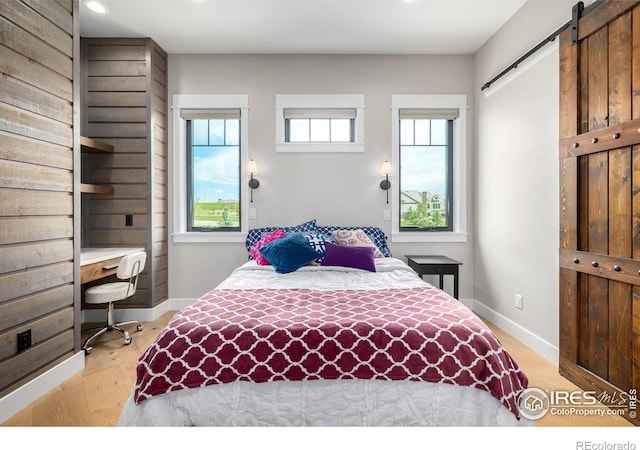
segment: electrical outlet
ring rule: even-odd
[[[384,212],[383,216],[384,220],[391,220],[391,211],[389,209],[385,209]]]
[[[522,310],[523,308],[523,296],[519,294],[516,294],[515,297],[515,307],[518,309]]]
[[[18,333],[18,352],[22,351],[30,347],[32,343],[31,338],[31,328],[20,333]]]

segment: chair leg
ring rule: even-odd
[[[88,346],[89,342],[101,335],[109,331],[116,331],[120,333],[124,339],[127,346],[132,342],[132,338],[130,337],[129,332],[121,328],[121,326],[132,324],[137,324],[137,331],[142,331],[143,327],[142,323],[139,321],[132,321],[117,323],[115,323],[115,309],[113,303],[108,303],[106,307],[107,311],[107,323],[98,331],[85,340],[82,349],[86,355],[92,352],[92,347]]]

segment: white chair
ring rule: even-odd
[[[122,329],[121,326],[137,323],[137,331],[142,331],[144,325],[139,321],[133,321],[116,323],[114,313],[114,303],[123,300],[132,296],[136,291],[137,284],[139,273],[143,271],[146,261],[146,252],[134,252],[123,257],[118,266],[116,276],[120,279],[129,281],[106,283],[98,285],[88,288],[85,292],[85,302],[89,304],[107,304],[107,323],[98,331],[85,340],[83,347],[85,354],[89,354],[93,348],[88,345],[92,340],[108,331],[118,331],[124,338],[127,345],[131,343],[132,339],[127,331]]]

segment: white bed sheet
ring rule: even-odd
[[[427,383],[410,381],[351,380],[315,381],[283,381],[264,383],[238,382],[170,392],[147,400],[138,405],[133,402],[133,389],[118,421],[118,426],[531,426],[532,422],[523,418],[519,420],[501,403],[487,392],[473,387],[463,387],[440,383]],[[308,266],[286,275],[279,275],[269,266],[259,266],[252,260],[237,268],[217,289],[245,289],[262,288],[285,289],[295,288],[318,289],[371,289],[420,287],[426,284],[408,265],[396,258],[381,258],[376,260],[376,273],[355,269],[334,267]]]

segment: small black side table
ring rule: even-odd
[[[406,255],[408,261],[408,265],[422,278],[423,275],[439,275],[439,288],[443,290],[443,275],[453,275],[454,279],[454,298],[458,299],[458,282],[459,266],[463,263],[441,255]]]

